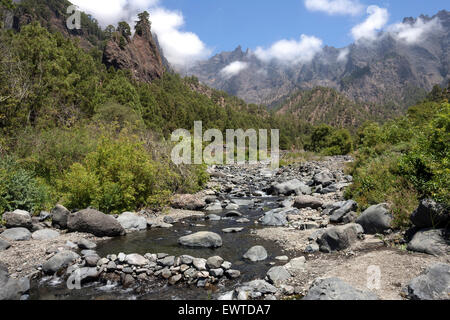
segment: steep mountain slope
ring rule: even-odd
[[[311,90],[303,90],[295,92],[277,107],[277,114],[291,115],[308,122],[312,124],[318,124],[325,123],[339,127],[356,127],[362,124],[367,120],[378,120],[387,118],[393,116],[379,106],[373,103],[357,103],[352,101],[342,94],[331,88],[321,87],[317,87]]]
[[[450,12],[443,10],[432,17],[424,16],[418,17],[427,23],[433,19],[439,19],[441,28],[430,33],[420,42],[410,44],[387,33],[383,34],[377,41],[355,43],[346,48],[340,49],[327,46],[309,63],[284,66],[275,62],[263,63],[249,49],[244,53],[239,46],[234,52],[223,52],[206,61],[201,62],[185,73],[197,76],[201,82],[240,97],[248,102],[265,104],[275,106],[298,89],[311,89],[317,86],[331,87],[337,90],[353,101],[362,101],[385,105],[389,112],[399,113],[425,95],[435,84],[446,85],[449,79],[450,51]],[[233,76],[226,75],[221,71],[236,60],[246,63],[246,69]],[[406,18],[404,24],[414,25],[418,19]]]

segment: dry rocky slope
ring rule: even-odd
[[[392,216],[386,204],[375,205],[359,214],[357,205],[353,200],[343,201],[343,191],[352,181],[352,177],[344,174],[344,166],[353,160],[349,157],[331,157],[321,161],[310,161],[273,170],[265,164],[238,166],[219,166],[210,168],[211,178],[207,189],[195,195],[177,195],[172,200],[172,209],[163,214],[144,211],[137,213],[129,212],[116,216],[107,215],[90,208],[73,213],[58,204],[50,213],[44,212],[34,218],[27,212],[19,210],[3,214],[5,225],[0,232],[0,299],[27,299],[31,279],[47,275],[78,280],[81,285],[95,281],[119,283],[125,287],[139,290],[155,284],[155,279],[163,284],[202,287],[223,287],[242,275],[231,263],[218,256],[204,257],[176,256],[160,253],[139,254],[118,252],[102,257],[96,252],[96,242],[152,228],[168,228],[186,225],[185,218],[214,220],[232,219],[239,223],[247,223],[256,218],[254,227],[223,229],[223,233],[248,232],[256,239],[273,240],[284,250],[285,256],[275,257],[261,245],[249,248],[242,258],[256,264],[268,265],[266,277],[237,284],[214,297],[222,300],[273,299],[293,298],[338,300],[343,299],[367,300],[378,299],[450,299],[450,244],[446,228],[449,221],[448,211],[432,200],[424,200],[410,218],[416,227],[406,234],[391,229]],[[227,245],[219,234],[206,230],[180,237],[177,244],[181,247],[215,248]]]

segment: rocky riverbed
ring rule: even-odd
[[[210,168],[211,180],[205,190],[195,195],[176,195],[171,202],[171,208],[159,213],[150,212],[126,213],[115,217],[90,209],[72,213],[60,205],[36,218],[18,210],[4,215],[5,228],[0,235],[0,279],[6,288],[0,297],[42,299],[57,298],[185,299],[276,299],[293,298],[318,299],[450,299],[450,249],[447,230],[449,215],[446,209],[430,200],[424,200],[411,217],[415,227],[404,234],[391,229],[392,215],[387,204],[379,204],[361,211],[356,202],[343,199],[343,192],[352,182],[352,177],[345,174],[345,166],[353,160],[349,157],[331,157],[320,161],[310,161],[273,170],[265,164],[250,166],[218,166]],[[80,288],[68,288],[67,283],[80,284]]]

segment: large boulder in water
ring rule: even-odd
[[[98,237],[112,237],[124,235],[125,231],[118,221],[113,217],[105,214],[99,211],[92,209],[86,209],[69,215],[67,227],[70,231],[90,233]]]
[[[450,215],[447,207],[434,201],[430,199],[425,199],[420,202],[418,207],[411,215],[410,220],[416,227],[421,228],[432,228],[445,227],[449,226],[450,220]]]
[[[346,225],[333,227],[331,228],[325,229],[321,235],[317,240],[320,247],[320,251],[327,253],[335,251],[339,251],[348,248],[358,240],[358,236],[364,232],[363,228],[358,224],[351,223]]]
[[[424,229],[426,230],[421,230],[416,233],[408,244],[407,249],[413,251],[425,253],[438,256],[442,255],[446,255],[450,254],[450,242],[449,237],[445,229]]]
[[[357,218],[355,222],[361,225],[367,234],[374,234],[378,233],[383,232],[391,228],[392,219],[392,215],[387,203],[375,205],[370,207],[366,210]]]
[[[32,227],[32,219],[30,213],[26,211],[22,210],[16,210],[12,212],[7,212],[3,214],[3,219],[7,228],[24,228],[31,229]]]
[[[421,275],[413,279],[407,286],[405,291],[408,297],[413,300],[450,300],[450,264],[438,263],[429,268]]]
[[[59,204],[58,204],[51,210],[52,224],[53,226],[62,229],[67,229],[67,224],[70,213],[68,209],[63,206]]]
[[[353,287],[339,278],[329,278],[325,279],[316,279],[313,283],[307,295],[302,300],[378,300],[378,297],[374,294],[370,292],[366,291],[362,291]]]
[[[243,255],[243,258],[251,260],[253,262],[263,261],[263,260],[267,259],[268,255],[267,251],[266,250],[263,246],[255,246],[251,248]]]
[[[199,232],[192,234],[179,238],[178,243],[181,245],[189,247],[197,247],[216,248],[222,246],[222,238],[218,234],[211,232]]]

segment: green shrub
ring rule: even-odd
[[[11,158],[6,158],[4,157],[0,159],[0,215],[7,211],[18,209],[26,210],[32,212],[37,212],[40,210],[45,209],[49,202],[49,191],[45,184],[39,179],[35,177],[33,173],[17,166],[17,163]]]

